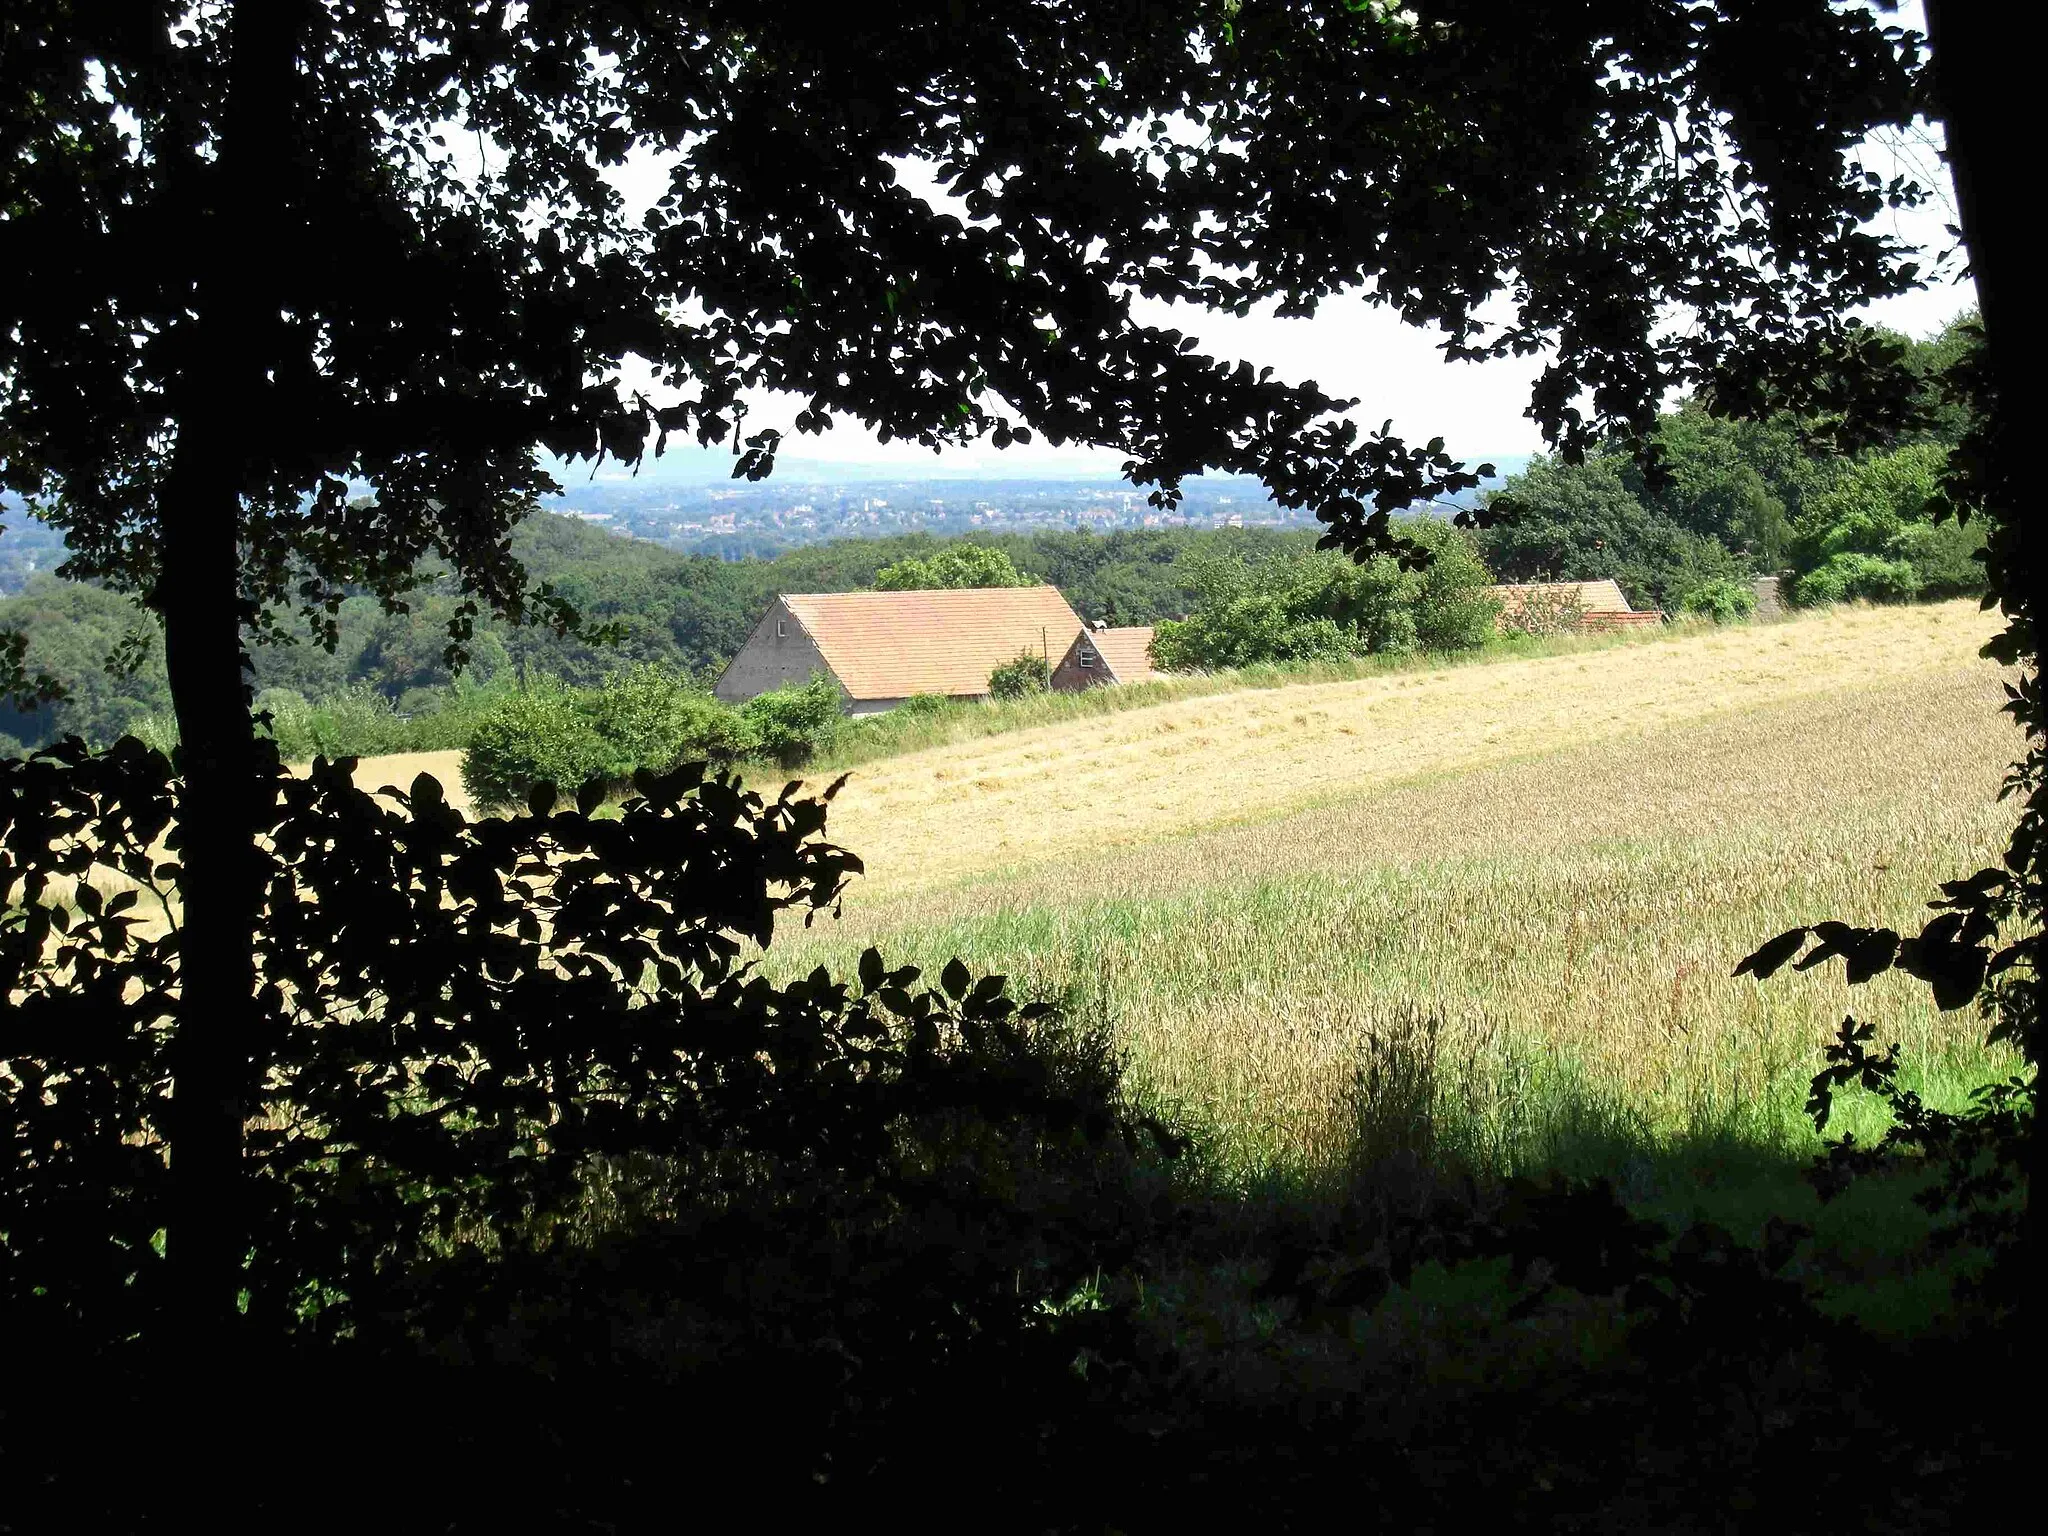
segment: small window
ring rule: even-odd
[[[1082,648],[1079,653],[1079,665],[1084,668],[1093,668],[1096,661],[1095,653],[1086,648]]]
[[[776,624],[776,637],[779,639],[786,638],[787,634],[786,620],[778,618]]]

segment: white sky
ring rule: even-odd
[[[1136,318],[1196,336],[1204,352],[1232,362],[1242,358],[1291,382],[1313,380],[1332,396],[1359,398],[1354,417],[1368,430],[1391,418],[1396,432],[1416,442],[1442,435],[1450,452],[1472,460],[1542,451],[1538,430],[1525,414],[1540,358],[1449,365],[1438,350],[1441,334],[1414,328],[1356,295],[1330,300],[1312,320],[1230,316],[1145,300],[1135,307]],[[1122,457],[1114,452],[1053,448],[1040,441],[999,452],[987,443],[937,456],[908,444],[880,444],[858,423],[841,420],[824,437],[799,437],[788,430],[797,403],[763,396],[749,415],[748,428],[781,427],[786,474],[796,460],[873,469],[898,465],[933,477],[1026,476],[1095,471],[1115,477]],[[1876,226],[1925,251],[1924,269],[1953,243],[1943,228],[1955,218],[1948,180],[1932,136],[1918,134],[1871,146],[1865,160],[1888,177],[1905,170],[1938,194],[1923,208],[1887,217]],[[1915,336],[1931,334],[1975,302],[1974,288],[1955,280],[1963,263],[1951,255],[1927,288],[1859,311],[1860,318]],[[716,474],[731,455],[685,442],[642,468],[643,477]],[[630,203],[643,207],[661,193],[665,179],[656,165],[629,166],[618,179]],[[1918,2],[1901,6],[1895,20],[1918,30],[1923,26]],[[566,470],[565,482],[584,478],[587,468]],[[599,478],[626,473],[607,465]]]

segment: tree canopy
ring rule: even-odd
[[[912,557],[878,569],[873,584],[876,591],[892,591],[953,588],[1017,587],[1032,584],[1032,578],[1018,570],[1006,552],[985,545],[952,541],[925,558]]]

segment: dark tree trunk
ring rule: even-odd
[[[174,1199],[167,1248],[182,1329],[190,1342],[218,1334],[233,1318],[247,1228],[241,1197],[241,1156],[248,1056],[255,1024],[253,934],[260,890],[250,814],[256,754],[244,692],[237,577],[238,474],[229,447],[191,422],[183,427],[163,525],[162,578],[156,605],[163,621],[168,679],[179,723],[183,788],[179,805],[182,999],[172,1055],[173,1105],[170,1140]]]
[[[2014,11],[1979,0],[1927,0],[1926,12],[1933,59],[1936,108],[1944,124],[1963,238],[1977,289],[1996,408],[1988,481],[2001,495],[2015,538],[2011,592],[2023,605],[2034,669],[2039,676],[2041,635],[2048,616],[2048,585],[2039,515],[2019,504],[2021,460],[2017,414],[2031,393],[2022,371],[2040,356],[2038,257],[2026,210],[2032,200],[2008,163],[2027,129],[2020,112],[2033,104],[2032,57]],[[2048,1235],[2040,1195],[2048,1169],[2048,1128],[2036,1112],[2026,1154],[2027,1191],[2023,1233],[2024,1278],[2036,1299],[2048,1298]],[[2047,1043],[2037,1005],[2036,1017],[2026,1020],[2025,1048],[2038,1076]]]
[[[291,112],[302,6],[294,0],[239,0],[233,13],[228,97],[193,241],[203,263],[176,445],[160,511],[160,580],[151,602],[163,622],[167,675],[181,736],[180,865],[182,995],[173,1046],[170,1145],[173,1203],[167,1241],[180,1334],[189,1350],[211,1352],[224,1345],[235,1315],[249,1230],[241,1162],[257,1015],[254,941],[262,890],[254,814],[258,760],[246,693],[239,569],[242,497],[260,482],[259,456],[275,449],[267,408],[269,354],[279,323],[273,275],[292,129]]]

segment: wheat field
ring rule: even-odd
[[[1851,1007],[1905,1045],[1930,1091],[1955,1091],[2005,1063],[1985,1054],[1974,1014],[1941,1015],[1902,978],[1849,990],[1835,969],[1759,983],[1730,975],[1740,956],[1783,928],[1824,918],[1914,926],[1934,885],[1996,857],[2013,815],[1994,795],[2020,740],[2002,716],[2003,674],[1976,654],[1996,622],[1966,603],[1842,611],[1591,652],[1190,700],[886,761],[856,772],[836,800],[830,834],[868,862],[839,919],[777,942],[771,970],[847,965],[865,944],[931,966],[953,954],[1104,1015],[1122,1032],[1144,1091],[1213,1126],[1248,1162],[1314,1162],[1337,1155],[1356,1131],[1359,1080],[1392,1046],[1428,1057],[1439,1105],[1497,1163],[1542,1159],[1565,1131],[1631,1139],[1738,1135],[1781,1142],[1807,1135],[1797,1109],[1820,1045]]]

